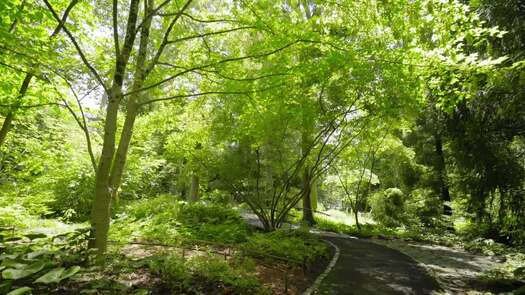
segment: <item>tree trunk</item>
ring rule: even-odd
[[[318,193],[317,178],[314,178],[312,181],[311,188],[311,192],[310,196],[311,202],[311,208],[312,208],[314,212],[318,209]]]
[[[126,108],[126,115],[114,161],[111,171],[110,182],[109,181],[112,194],[112,199],[116,199],[117,193],[120,186],[130,144],[133,134],[133,128],[139,109],[139,91],[142,87],[146,78],[146,65],[145,67],[152,18],[147,16],[152,13],[154,2],[153,0],[144,1],[144,16],[145,20],[140,32],[140,38],[136,64],[136,69],[134,75],[133,83],[131,88],[134,93],[129,96]]]
[[[111,175],[115,152],[118,112],[120,103],[122,99],[122,89],[127,66],[136,35],[136,25],[137,21],[139,0],[132,0],[130,5],[125,40],[121,53],[116,58],[115,70],[113,78],[113,83],[109,92],[104,125],[104,130],[102,150],[96,175],[95,188],[95,197],[93,201],[91,215],[91,222],[92,232],[89,247],[96,248],[100,259],[106,251],[110,219],[111,202],[114,188],[111,185],[112,180]]]
[[[315,224],[315,220],[313,215],[311,195],[312,188],[311,190],[312,183],[311,176],[309,172],[308,167],[305,167],[305,170],[303,174],[303,194],[302,198],[303,202],[303,222],[305,222],[308,226],[312,226]]]
[[[120,186],[130,144],[133,133],[133,128],[137,113],[137,107],[135,103],[131,102],[128,103],[128,107],[124,124],[121,134],[117,150],[116,151],[113,165],[111,171],[109,182],[109,185],[111,189],[111,200],[117,200],[118,190]]]
[[[449,194],[449,189],[446,177],[446,165],[444,156],[442,140],[441,135],[435,132],[434,136],[435,142],[435,150],[437,158],[436,169],[437,169],[439,186],[440,186],[440,194],[442,202],[447,202],[451,201],[450,192]],[[449,205],[445,204],[443,206],[443,215],[452,215],[452,209]]]
[[[5,141],[8,132],[12,125],[12,121],[14,117],[14,116],[13,112],[10,111],[5,118],[1,129],[0,130],[0,147],[2,146]]]
[[[115,140],[117,128],[117,119],[119,103],[120,87],[116,84],[112,89],[112,94],[108,104],[104,129],[103,145],[96,175],[95,188],[95,197],[93,201],[91,215],[92,239],[89,246],[97,249],[99,254],[103,254],[107,248],[107,238],[110,220],[110,213],[112,194],[110,187],[110,175],[115,149]]]
[[[198,176],[194,171],[191,176],[191,184],[189,194],[189,201],[191,202],[195,202],[199,200],[199,178]]]
[[[11,128],[13,119],[14,119],[14,111],[10,110],[3,122],[2,127],[0,130],[0,147],[3,145],[6,139],[8,133]],[[28,73],[25,77],[19,90],[18,94],[17,99],[20,99],[25,96],[32,78],[33,76],[32,74]]]
[[[354,207],[356,208],[353,209],[354,215],[356,226],[359,229],[357,230],[361,230],[361,226],[359,222],[359,218],[358,211],[359,213],[358,207],[357,200]]]

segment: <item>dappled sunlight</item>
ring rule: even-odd
[[[330,221],[341,223],[348,225],[355,225],[355,217],[353,213],[339,210],[335,209],[330,209],[316,215],[320,218],[326,219]],[[371,217],[370,213],[364,213],[360,212],[358,217],[361,224],[368,223],[373,224],[375,223]]]
[[[525,5],[518,0],[225,0],[0,0],[0,294],[106,294],[139,295],[182,294],[244,295],[297,294],[432,294],[436,292],[462,293],[476,289],[493,292],[515,290],[525,284],[525,256],[515,255],[525,247],[525,20]],[[499,258],[504,265],[489,257],[466,253],[458,247]],[[456,245],[458,249],[418,243],[411,241]]]
[[[496,267],[498,263],[495,258],[481,255],[474,255],[463,250],[442,246],[417,243],[400,240],[384,240],[374,239],[374,243],[381,244],[400,251],[405,254],[411,257],[433,273],[445,289],[455,292],[464,292],[468,290],[475,290],[475,281],[479,280],[483,273]]]

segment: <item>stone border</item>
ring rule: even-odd
[[[328,243],[335,249],[335,253],[332,259],[327,267],[322,274],[320,274],[314,282],[307,290],[302,293],[302,295],[310,295],[314,293],[319,287],[322,281],[329,273],[333,268],[337,262],[340,255],[340,250],[338,246],[337,246],[333,243],[327,240],[322,240]]]

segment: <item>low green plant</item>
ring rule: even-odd
[[[88,256],[86,250],[84,242],[87,236],[87,231],[82,229],[56,235],[49,235],[41,233],[19,233],[15,234],[2,232],[0,246],[3,250],[3,254],[0,257],[0,268],[2,279],[0,286],[0,293],[23,294],[28,291],[32,290],[44,293],[63,281],[71,278],[83,269],[80,265],[85,263]]]
[[[227,261],[221,258],[210,255],[192,257],[186,260],[179,255],[174,254],[167,256],[159,256],[151,261],[150,267],[153,272],[159,274],[168,286],[171,292],[195,294],[204,294],[212,291],[216,292],[217,288],[222,289],[224,294],[259,294],[264,293],[260,283],[253,274],[253,265],[246,260],[242,263],[236,260],[231,261]]]
[[[91,206],[94,193],[94,174],[88,163],[84,163],[82,164],[77,164],[64,170],[62,174],[56,178],[53,188],[54,197],[52,202],[50,204],[50,209],[55,212],[54,216],[61,217],[68,221],[86,221],[89,217],[91,210]]]
[[[248,238],[247,242],[242,244],[242,249],[249,255],[257,256],[268,259],[274,259],[270,256],[284,257],[298,264],[306,263],[308,264],[314,262],[320,257],[328,255],[328,246],[317,237],[303,230],[285,230],[281,229],[268,233],[257,233]]]
[[[249,234],[248,227],[237,211],[217,204],[195,203],[188,203],[170,195],[162,195],[155,198],[142,200],[131,203],[117,215],[111,231],[112,237],[119,240],[126,240],[138,238],[167,243],[181,243],[186,241],[193,243],[197,240],[234,244],[245,241]]]
[[[406,203],[405,205],[406,198],[404,194],[400,189],[396,188],[389,188],[382,192],[379,192],[373,195],[370,199],[371,212],[374,220],[388,227],[397,227],[404,224],[406,220],[404,213],[406,208]]]

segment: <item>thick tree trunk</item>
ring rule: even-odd
[[[112,179],[111,175],[113,163],[115,155],[116,137],[119,106],[122,99],[122,89],[127,66],[136,35],[136,25],[137,21],[139,0],[132,0],[130,4],[125,40],[121,53],[116,58],[115,70],[113,78],[113,84],[109,92],[104,125],[104,130],[102,150],[96,175],[95,188],[95,197],[92,204],[91,219],[92,233],[89,248],[96,248],[100,258],[106,252],[110,219],[111,203],[114,189],[111,185]]]
[[[192,173],[191,178],[191,184],[189,194],[189,201],[191,202],[195,202],[199,200],[199,178],[197,174],[196,173]]]
[[[111,189],[111,200],[117,200],[118,192],[121,183],[126,161],[129,148],[133,133],[133,129],[134,123],[136,119],[137,113],[137,107],[135,103],[131,102],[132,103],[128,103],[128,107],[124,124],[121,134],[117,150],[116,151],[113,165],[110,174],[109,185]]]
[[[117,128],[117,119],[119,103],[120,87],[116,84],[112,89],[112,94],[108,102],[108,104],[104,129],[103,145],[96,175],[95,188],[95,197],[93,201],[91,214],[92,238],[89,247],[98,249],[98,254],[103,254],[107,248],[107,238],[110,220],[110,213],[112,194],[110,187],[110,173],[115,152],[115,140]]]
[[[317,178],[314,178],[312,181],[311,188],[311,192],[310,196],[311,202],[311,208],[312,208],[314,212],[318,209],[318,193]]]
[[[9,112],[3,122],[2,127],[0,130],[0,147],[2,146],[6,139],[8,133],[12,125],[12,123],[14,116],[13,112]]]
[[[136,67],[132,88],[133,94],[129,96],[126,108],[126,115],[114,161],[109,182],[112,194],[112,199],[116,199],[117,193],[120,186],[129,148],[133,133],[133,128],[139,109],[138,101],[139,101],[139,91],[142,87],[146,78],[145,65],[148,46],[151,23],[151,17],[146,17],[152,12],[153,6],[153,0],[144,1],[144,16],[146,19],[141,29],[141,33],[137,58]]]

